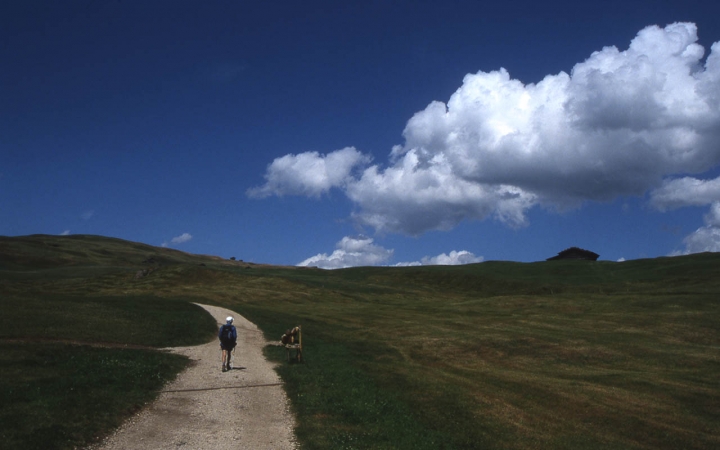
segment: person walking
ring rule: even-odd
[[[237,332],[236,327],[232,325],[234,320],[232,316],[228,316],[226,319],[226,323],[220,327],[218,334],[222,355],[222,372],[229,371],[232,367],[231,360],[232,353],[237,343]]]

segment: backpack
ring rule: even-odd
[[[227,325],[223,325],[223,328],[221,334],[221,341],[225,344],[234,343],[235,339],[232,332],[232,326]]]

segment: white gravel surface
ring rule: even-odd
[[[230,314],[238,331],[238,344],[233,359],[233,369],[223,373],[221,369],[221,354],[218,340],[196,347],[171,348],[172,352],[188,356],[194,363],[166,387],[158,399],[129,420],[112,435],[93,449],[100,450],[131,449],[257,449],[280,450],[296,448],[293,431],[294,423],[288,408],[289,403],[280,381],[271,364],[263,356],[262,349],[267,343],[256,326],[235,312],[217,307],[200,305],[210,313],[221,326]]]

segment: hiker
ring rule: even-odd
[[[229,370],[232,368],[231,361],[232,352],[236,346],[237,336],[236,328],[232,324],[234,319],[231,315],[226,318],[226,324],[221,326],[218,333],[218,337],[220,341],[220,345],[222,353],[222,371],[224,372]]]

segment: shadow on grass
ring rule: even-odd
[[[124,297],[120,296],[32,295],[0,299],[0,309],[4,312],[0,317],[0,338],[31,339],[63,339],[90,342],[131,344],[155,347],[167,347],[197,345],[207,342],[213,338],[216,332],[214,319],[201,308],[188,302],[147,296]]]
[[[416,420],[411,410],[391,392],[383,389],[375,383],[362,371],[355,367],[346,348],[341,345],[316,342],[305,347],[304,355],[308,355],[302,363],[293,362],[287,363],[284,347],[266,346],[265,353],[269,359],[279,363],[278,372],[285,383],[286,390],[293,404],[297,418],[296,434],[305,449],[351,449],[362,448],[385,449],[411,448],[416,449],[432,449],[455,448],[444,446],[448,440],[439,433],[429,430]]]
[[[122,420],[155,398],[161,387],[189,364],[187,357],[161,352],[131,349],[111,349],[49,344],[0,344],[0,405],[0,449],[69,449],[87,445],[121,424]]]

